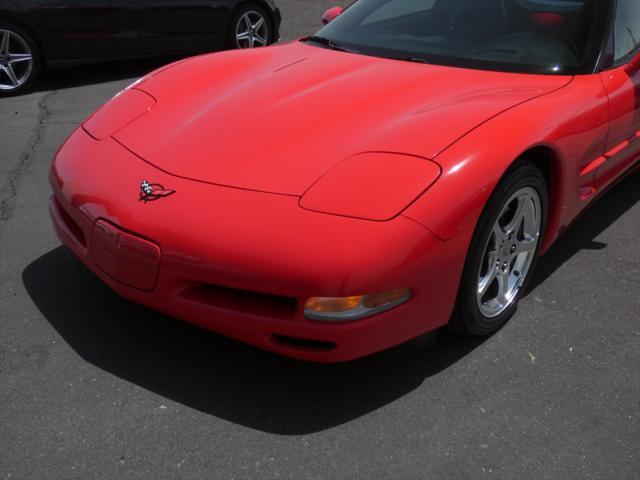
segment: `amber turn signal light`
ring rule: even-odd
[[[306,300],[304,312],[306,318],[313,320],[341,322],[339,321],[346,321],[357,320],[377,314],[395,307],[409,300],[411,293],[409,289],[398,289],[389,291],[357,296],[341,297],[313,297]]]

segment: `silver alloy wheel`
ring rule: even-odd
[[[0,90],[10,91],[16,89],[24,84],[29,78],[33,69],[33,54],[26,40],[13,31],[4,29],[0,29]]]
[[[539,241],[542,221],[542,210],[540,196],[534,188],[525,187],[513,194],[504,206],[493,227],[484,251],[477,282],[477,304],[483,316],[490,318],[497,317],[513,304],[530,270]]]
[[[270,36],[269,25],[267,20],[262,13],[253,10],[247,12],[240,17],[236,27],[236,46],[239,48],[253,48],[257,46],[267,46]]]

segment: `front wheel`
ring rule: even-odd
[[[12,24],[0,22],[0,95],[8,95],[21,93],[26,91],[32,86],[36,79],[40,68],[40,61],[39,52],[32,38],[20,28]]]
[[[455,331],[476,336],[481,336],[493,333],[506,323],[516,310],[518,302],[532,275],[545,225],[547,212],[547,185],[543,174],[534,164],[522,160],[509,170],[493,194],[480,218],[469,249],[455,310],[450,325]]]
[[[255,5],[247,5],[240,8],[232,18],[229,34],[227,41],[228,47],[234,49],[240,49],[260,47],[270,44],[273,32],[273,30],[269,16],[263,8]]]

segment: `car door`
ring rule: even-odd
[[[600,73],[604,85],[609,97],[610,106],[611,124],[607,144],[607,152],[603,158],[604,162],[597,172],[597,182],[599,187],[604,187],[610,183],[640,158],[640,68],[628,68],[630,62],[640,51],[640,0],[618,0],[614,29],[614,69]]]
[[[80,59],[100,57],[111,54],[113,35],[113,20],[110,0],[22,0],[19,5],[22,9],[27,12],[43,33],[45,37],[43,41],[48,60]]]
[[[135,54],[172,53],[209,50],[214,46],[213,33],[224,23],[225,15],[224,9],[216,7],[225,1],[189,0],[111,0],[115,11],[115,29],[116,33],[115,50],[121,54]]]

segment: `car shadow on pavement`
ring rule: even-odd
[[[180,59],[185,56],[160,56],[133,60],[131,59],[62,67],[45,70],[35,84],[34,91],[38,92],[42,91],[57,90],[104,83],[122,80],[139,78],[162,66]]]
[[[299,435],[317,432],[346,423],[392,402],[414,390],[426,379],[448,368],[482,344],[484,340],[465,338],[442,332],[435,346],[407,352],[385,353],[349,363],[336,365],[316,365],[284,358],[223,337],[123,300],[102,283],[64,247],[59,247],[34,261],[23,271],[23,282],[30,296],[44,316],[81,358],[101,369],[168,399],[228,421],[262,431],[284,435]],[[634,175],[617,186],[581,217],[557,244],[540,261],[533,283],[537,286],[580,249],[600,248],[593,239],[640,200],[640,175]]]
[[[23,281],[28,293],[44,316],[67,343],[82,359],[109,373],[173,401],[228,421],[262,431],[284,435],[298,435],[314,433],[348,422],[390,403],[417,388],[425,379],[447,368],[481,344],[483,340],[462,338],[443,332],[434,346],[417,350],[382,354],[345,364],[331,365],[310,364],[278,356],[232,340],[123,300],[107,287],[64,247],[59,247],[37,259],[23,271]]]
[[[575,254],[582,250],[600,250],[605,249],[607,245],[594,240],[599,235],[636,204],[640,201],[640,172],[636,172],[627,177],[608,191],[579,217],[538,261],[533,277],[529,286],[529,292],[542,283]]]

